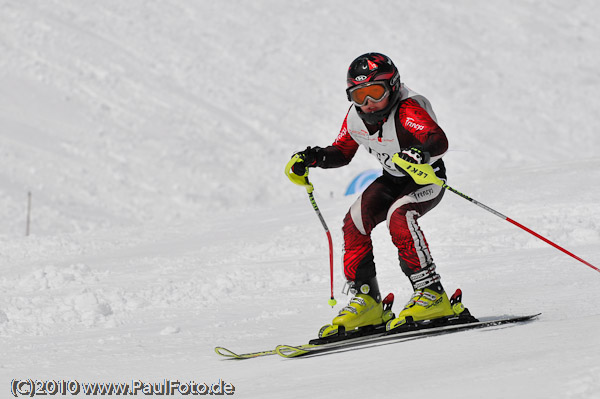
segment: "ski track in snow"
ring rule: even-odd
[[[354,57],[365,51],[382,51],[395,60],[407,85],[429,97],[452,146],[446,157],[450,186],[499,211],[598,266],[600,262],[599,139],[598,8],[596,2],[520,1],[397,3],[374,1],[364,13],[359,2],[194,2],[105,1],[92,4],[69,1],[4,2],[0,7],[0,121],[0,215],[0,396],[8,396],[12,378],[121,382],[173,379],[212,383],[222,379],[235,385],[235,396],[256,398],[414,395],[472,398],[597,398],[600,391],[600,300],[597,296],[600,274],[510,224],[448,192],[440,206],[420,220],[447,291],[462,288],[466,306],[479,318],[543,312],[538,321],[504,328],[465,332],[292,361],[273,357],[237,362],[217,358],[215,345],[246,352],[305,343],[346,304],[341,267],[341,221],[355,198],[342,195],[353,176],[378,164],[361,151],[347,168],[310,171],[316,198],[332,233],[335,249],[335,310],[328,307],[329,273],[327,240],[302,187],[292,186],[281,172],[290,155],[308,145],[328,145],[335,137],[348,105],[343,90],[345,68]],[[411,295],[410,285],[399,269],[396,251],[383,224],[372,233],[381,289],[396,294],[396,312]],[[27,192],[32,192],[32,235],[24,238]]]

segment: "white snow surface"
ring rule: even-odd
[[[282,172],[291,154],[310,145],[326,146],[335,139],[348,106],[344,91],[346,66],[358,55],[373,50],[388,54],[399,67],[403,82],[430,99],[452,146],[446,157],[450,185],[549,238],[593,264],[600,265],[600,52],[600,3],[593,1],[490,0],[486,1],[278,1],[0,0],[0,397],[10,397],[11,379],[76,380],[81,382],[184,381],[232,383],[240,398],[373,397],[514,398],[600,398],[600,273],[450,192],[436,209],[420,220],[447,291],[462,288],[466,306],[478,317],[543,313],[538,321],[500,329],[472,331],[293,361],[275,356],[242,361],[225,361],[212,351],[217,345],[242,353],[308,342],[350,299],[342,294],[341,221],[355,197],[342,196],[354,175],[378,165],[362,151],[347,168],[311,171],[317,201],[332,232],[335,249],[335,310],[328,306],[329,270],[327,239],[303,189],[290,183]],[[397,255],[383,223],[373,233],[379,280],[383,293],[395,292],[397,312],[412,292],[398,265]],[[25,236],[28,192],[32,196],[31,235]]]

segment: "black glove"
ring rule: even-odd
[[[300,159],[294,164],[293,164],[291,169],[293,173],[299,176],[305,175],[308,167],[317,167],[324,157],[323,149],[319,147],[311,147],[309,146],[303,151],[298,152],[293,155],[299,155]]]
[[[420,146],[412,146],[401,150],[398,154],[400,158],[408,162],[418,164],[428,163],[430,158],[429,154],[428,152],[424,152]]]

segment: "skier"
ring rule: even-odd
[[[428,163],[432,165],[437,176],[445,182],[446,173],[442,157],[449,147],[445,132],[438,126],[436,117],[428,100],[405,86],[401,81],[399,73],[391,59],[381,53],[367,53],[353,60],[347,72],[347,97],[352,104],[343,122],[340,133],[332,145],[324,148],[310,146],[298,153],[299,157],[291,169],[296,175],[306,176],[310,167],[333,168],[347,165],[361,145],[382,164],[383,174],[368,186],[350,208],[343,221],[344,254],[343,263],[348,290],[354,296],[331,323],[321,329],[320,336],[324,337],[338,333],[341,325],[346,330],[385,323],[387,331],[405,324],[409,315],[416,321],[455,315],[442,285],[423,233],[416,220],[435,207],[442,198],[444,190],[436,185],[419,186],[391,161],[394,154],[412,163]],[[371,237],[372,229],[383,221],[387,222],[392,241],[397,248],[401,270],[408,276],[415,292],[396,319],[390,310],[384,311],[376,274]]]

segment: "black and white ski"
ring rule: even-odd
[[[476,319],[468,320],[456,318],[450,320],[430,322],[421,322],[401,328],[396,331],[385,332],[385,326],[368,330],[353,332],[343,337],[323,338],[312,339],[309,344],[297,346],[287,345],[278,345],[275,349],[256,352],[238,354],[223,347],[214,348],[216,353],[229,359],[248,359],[277,354],[286,358],[313,356],[319,354],[332,353],[364,347],[377,346],[405,340],[409,340],[474,329],[488,328],[508,324],[525,322],[533,319],[540,315],[539,313],[525,316],[493,318],[481,322]]]
[[[276,347],[275,352],[282,357],[289,358],[312,356],[322,354],[339,352],[364,347],[377,346],[401,341],[428,337],[461,331],[493,327],[513,323],[519,323],[528,321],[533,319],[540,315],[540,313],[531,315],[511,317],[496,318],[484,321],[477,321],[458,324],[453,324],[438,326],[421,326],[411,330],[396,332],[383,332],[354,338],[350,338],[328,343],[297,346],[285,345],[280,345]]]

